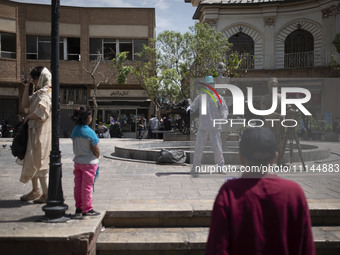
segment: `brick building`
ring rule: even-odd
[[[197,8],[192,18],[202,22],[206,22],[216,28],[217,32],[222,32],[227,39],[233,44],[232,50],[246,58],[243,69],[247,69],[247,73],[241,76],[249,78],[261,78],[278,77],[280,86],[291,86],[304,87],[310,90],[312,97],[308,107],[315,118],[324,119],[329,123],[337,117],[340,117],[340,90],[339,73],[330,67],[333,55],[340,61],[339,55],[332,43],[336,34],[340,32],[340,12],[339,1],[333,0],[309,0],[305,1],[297,0],[191,0],[184,0]],[[290,78],[298,78],[293,83]]]
[[[128,60],[131,64],[139,58],[134,54],[140,52],[144,44],[148,44],[148,38],[155,38],[155,10],[151,8],[93,8],[71,7],[62,6],[60,21],[60,92],[61,114],[61,135],[67,136],[72,128],[69,116],[73,109],[79,105],[86,104],[88,99],[91,103],[93,91],[92,86],[93,82],[89,73],[93,68],[99,55],[108,60],[113,59],[118,52],[129,51]],[[40,65],[50,68],[50,57],[51,9],[49,5],[30,4],[18,3],[4,0],[0,0],[0,121],[7,120],[13,125],[17,122],[19,115],[23,115],[20,99],[23,89],[19,83],[21,74],[30,72],[33,67]],[[131,134],[135,132],[134,119],[141,114],[148,115],[150,102],[146,93],[131,75],[125,85],[111,84],[100,85],[97,97],[99,107],[98,120],[102,122],[107,122],[111,116],[115,118],[119,115],[126,120],[123,131]],[[111,61],[103,61],[99,66],[96,78],[101,79],[99,72],[109,75],[113,72]]]

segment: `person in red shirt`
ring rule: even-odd
[[[265,173],[264,169],[274,163],[277,157],[277,145],[275,136],[270,129],[262,127],[245,129],[241,138],[239,156],[243,169],[247,169],[240,178],[227,181],[220,189],[214,204],[206,250],[206,255],[246,255],[250,254],[273,255],[316,255],[311,228],[311,221],[307,202],[302,188],[295,182],[283,179],[273,174]]]

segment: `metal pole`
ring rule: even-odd
[[[62,178],[62,172],[61,153],[59,149],[59,116],[60,112],[59,93],[59,30],[60,8],[60,0],[52,0],[51,9],[51,15],[52,19],[51,26],[51,61],[52,83],[52,149],[50,155],[49,184],[47,204],[42,208],[45,213],[45,218],[41,221],[48,222],[66,222],[69,218],[65,217],[65,212],[68,208],[64,201],[61,178]]]

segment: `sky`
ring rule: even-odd
[[[183,33],[187,32],[189,27],[194,25],[195,21],[192,19],[195,9],[190,3],[185,3],[184,0],[60,0],[60,4],[67,6],[90,7],[128,7],[155,8],[156,18],[156,34],[166,30],[172,30]],[[30,3],[45,4],[51,4],[51,0],[14,0],[14,2]]]

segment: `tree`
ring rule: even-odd
[[[333,70],[338,72],[339,70],[340,72],[340,64],[339,64],[335,55],[330,56],[332,57],[332,61],[330,65]],[[338,54],[340,53],[340,33],[337,33],[333,41],[334,42],[332,42],[336,49]]]
[[[123,52],[117,54],[116,58],[112,59],[111,65],[112,64],[111,68],[106,71],[102,72],[103,71],[98,71],[98,66],[106,64],[103,60],[102,54],[98,54],[98,56],[95,62],[91,71],[84,68],[83,69],[91,76],[92,82],[93,95],[92,97],[94,108],[92,127],[91,128],[95,130],[96,121],[98,113],[98,106],[96,98],[99,85],[106,84],[113,85],[114,79],[116,77],[117,84],[125,84],[128,76],[132,71],[132,67],[124,64],[126,60],[128,52]]]
[[[222,33],[218,32],[207,24],[203,23],[196,23],[195,26],[191,27],[189,32],[183,34],[173,31],[166,31],[158,35],[157,40],[151,40],[150,46],[144,46],[143,52],[139,55],[145,59],[137,62],[135,73],[141,86],[146,90],[150,98],[156,107],[159,107],[164,98],[174,103],[190,97],[190,78],[200,78],[209,75],[217,76],[217,63],[222,62],[226,63],[226,58],[230,50],[230,44]],[[238,58],[233,57],[233,67],[240,63]],[[229,71],[228,75],[233,75]]]

